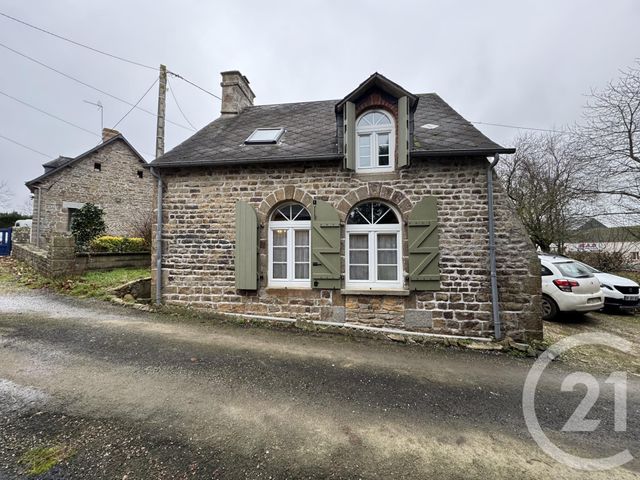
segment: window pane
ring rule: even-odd
[[[273,245],[276,246],[286,246],[287,244],[287,230],[283,229],[273,230]]]
[[[397,250],[378,250],[378,265],[395,265],[397,262]]]
[[[389,125],[390,121],[387,116],[381,113],[377,112],[374,113],[375,119],[375,124],[378,125]]]
[[[397,249],[397,234],[378,234],[378,249]]]
[[[369,276],[369,270],[368,266],[350,266],[350,280],[368,280]]]
[[[308,246],[309,244],[309,231],[307,230],[296,230],[295,233],[295,245],[298,246]]]
[[[368,234],[350,234],[350,249],[361,249],[368,250]]]
[[[384,280],[393,281],[397,280],[397,266],[378,266],[378,280]]]
[[[274,263],[273,266],[273,270],[272,274],[274,279],[286,279],[287,275],[287,264],[285,263]]]
[[[379,219],[376,223],[379,224],[399,224],[398,219],[395,213],[390,209],[388,209]]]
[[[296,219],[298,221],[307,221],[311,219],[310,215],[307,209],[306,208],[302,208],[302,210],[298,215]]]
[[[370,135],[359,135],[358,138],[358,162],[359,166],[371,166],[371,154],[370,139]]]
[[[370,113],[365,115],[359,120],[358,125],[359,126],[369,126],[373,124],[373,114]]]
[[[307,263],[296,263],[295,266],[295,278],[298,279],[309,279],[309,264]]]
[[[351,265],[357,264],[366,265],[368,264],[368,251],[364,250],[351,250],[350,253],[349,261]]]
[[[287,260],[287,248],[285,247],[274,247],[273,250],[273,261],[276,262],[286,262]]]

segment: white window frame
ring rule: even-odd
[[[311,222],[307,220],[293,220],[291,221],[269,221],[268,244],[268,287],[304,288],[311,288]],[[287,230],[287,279],[273,279],[273,249],[274,248],[273,235],[275,230]],[[308,232],[309,240],[309,279],[295,279],[295,231],[304,231]]]
[[[404,275],[402,249],[402,228],[401,217],[395,209],[386,204],[396,216],[399,223],[395,224],[351,224],[347,223],[345,227],[345,264],[346,268],[345,279],[345,286],[347,289],[368,290],[383,290],[402,289],[404,285]],[[397,276],[396,280],[378,280],[378,261],[377,257],[378,237],[379,233],[386,234],[396,234],[397,256]],[[369,278],[365,280],[352,280],[350,277],[350,238],[351,234],[368,234],[368,256]]]
[[[383,110],[368,110],[356,119],[356,171],[368,173],[390,172],[395,170],[395,142],[396,138],[395,131],[395,123],[393,118],[390,114]],[[379,166],[378,136],[382,134],[389,134],[389,166]],[[378,113],[387,117],[391,125],[358,126],[361,119],[367,115],[373,113]],[[360,166],[360,137],[369,136],[371,166]]]

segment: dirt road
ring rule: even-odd
[[[59,463],[38,478],[144,479],[157,478],[393,478],[639,478],[640,461],[636,460],[613,472],[583,473],[557,463],[538,448],[525,427],[521,406],[522,386],[532,360],[439,347],[408,346],[336,335],[316,335],[299,331],[212,323],[196,319],[139,312],[102,303],[78,300],[32,291],[14,290],[0,294],[0,479],[25,478],[25,454],[49,447],[61,451]],[[559,431],[583,397],[585,391],[560,392],[560,384],[568,372],[562,364],[553,364],[540,385],[537,400],[538,415],[549,436],[572,453],[594,457],[606,456],[627,447],[637,458],[640,454],[640,390],[636,377],[629,379],[627,433],[613,433],[612,393],[605,389],[588,417],[603,419],[595,433],[563,433]]]

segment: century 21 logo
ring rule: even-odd
[[[592,471],[613,469],[627,463],[634,458],[627,448],[612,456],[593,459],[576,456],[568,453],[557,446],[549,439],[540,426],[535,410],[535,396],[537,384],[549,363],[559,355],[572,348],[589,345],[607,346],[630,354],[632,347],[631,342],[613,335],[602,333],[584,333],[565,338],[553,345],[535,361],[526,379],[523,391],[523,412],[526,424],[533,438],[543,451],[559,462],[576,469]],[[566,392],[573,391],[578,384],[587,386],[587,393],[563,427],[563,432],[594,432],[601,423],[601,419],[587,419],[587,415],[600,396],[600,385],[594,376],[585,372],[576,372],[566,376],[561,385],[561,391]],[[627,372],[614,372],[604,381],[614,386],[614,431],[623,433],[627,428]]]

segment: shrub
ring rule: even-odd
[[[91,240],[90,248],[92,252],[126,253],[132,253],[149,251],[143,238],[131,238],[115,236],[101,236]]]
[[[71,233],[75,236],[76,248],[79,251],[87,251],[93,239],[105,233],[106,229],[103,210],[91,203],[88,203],[74,213],[71,222]]]
[[[571,252],[567,255],[574,259],[592,266],[593,267],[604,272],[614,272],[624,270],[627,266],[628,263],[623,252],[612,252],[600,251],[592,252],[580,251],[578,252]]]

